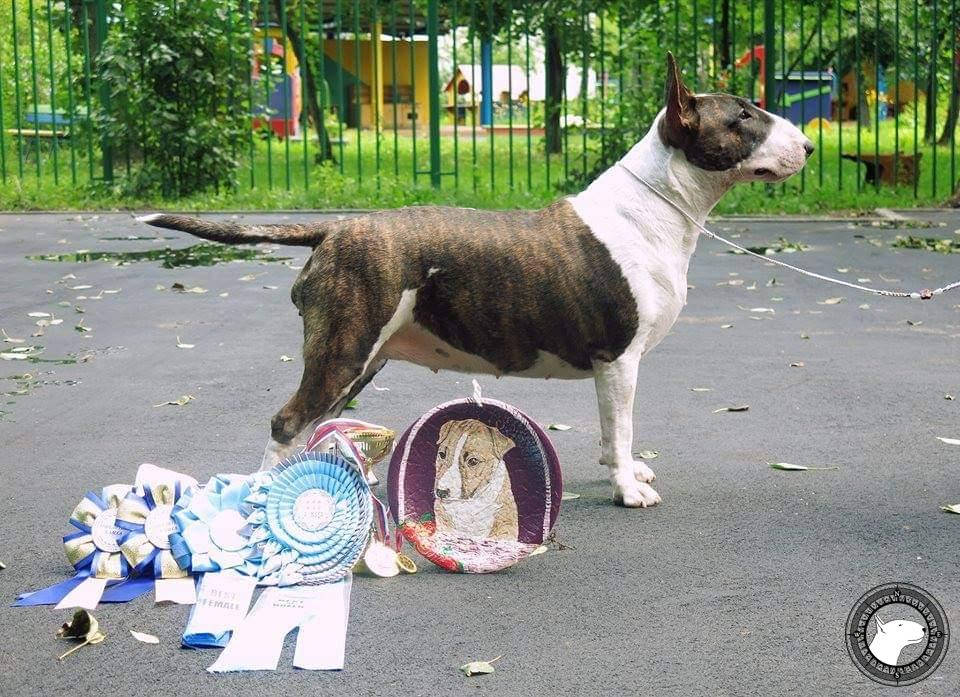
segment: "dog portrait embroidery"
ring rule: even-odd
[[[496,428],[474,419],[445,422],[440,429],[436,460],[435,514],[438,533],[448,532],[473,537],[515,541],[518,537],[518,514],[504,455],[515,446],[515,442]]]

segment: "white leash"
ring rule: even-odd
[[[701,231],[706,236],[727,245],[740,252],[793,271],[806,276],[880,296],[890,297],[920,299],[928,300],[947,291],[960,287],[960,281],[933,290],[927,289],[917,292],[898,291],[873,288],[831,277],[805,270],[782,261],[754,252],[711,231],[698,222],[678,204],[673,201],[642,177],[621,162],[617,162],[620,166],[657,196],[680,213]]]

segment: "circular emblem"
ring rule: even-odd
[[[328,525],[334,516],[335,504],[331,495],[322,489],[316,488],[306,490],[295,499],[293,510],[293,518],[297,525],[307,531],[317,531]]]
[[[122,537],[125,531],[116,526],[117,511],[114,509],[108,509],[101,512],[94,521],[91,527],[91,534],[94,543],[97,548],[102,551],[112,553],[120,552],[119,538]]]
[[[162,504],[151,510],[146,519],[144,525],[144,532],[149,541],[158,549],[170,549],[169,534],[178,532],[178,528],[175,522],[171,516],[173,506],[168,504]]]
[[[846,622],[845,639],[849,655],[859,670],[872,680],[887,686],[904,686],[918,682],[933,673],[945,657],[949,641],[949,632],[947,616],[939,602],[923,589],[907,583],[889,583],[875,587],[863,595],[853,607]]]
[[[239,534],[239,530],[245,526],[246,522],[243,516],[237,510],[224,510],[219,513],[210,521],[209,528],[210,539],[220,548],[226,551],[238,551],[244,548],[248,540]]]
[[[557,519],[562,497],[562,482],[558,457],[545,432],[531,419],[510,405],[494,400],[463,399],[445,403],[426,413],[404,432],[391,458],[388,487],[390,509],[399,530],[421,555],[442,568],[453,572],[486,573],[506,568],[528,556],[547,539]]]

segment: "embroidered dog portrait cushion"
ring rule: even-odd
[[[444,569],[457,572],[486,573],[505,568],[527,556],[546,540],[558,516],[562,490],[559,460],[546,434],[534,421],[512,406],[495,400],[464,399],[441,404],[417,420],[401,437],[391,459],[388,480],[390,508],[398,528],[423,556]]]

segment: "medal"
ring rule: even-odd
[[[361,573],[366,572],[382,578],[392,577],[398,575],[400,571],[400,567],[398,563],[398,554],[384,543],[377,540],[372,540],[355,570]]]

